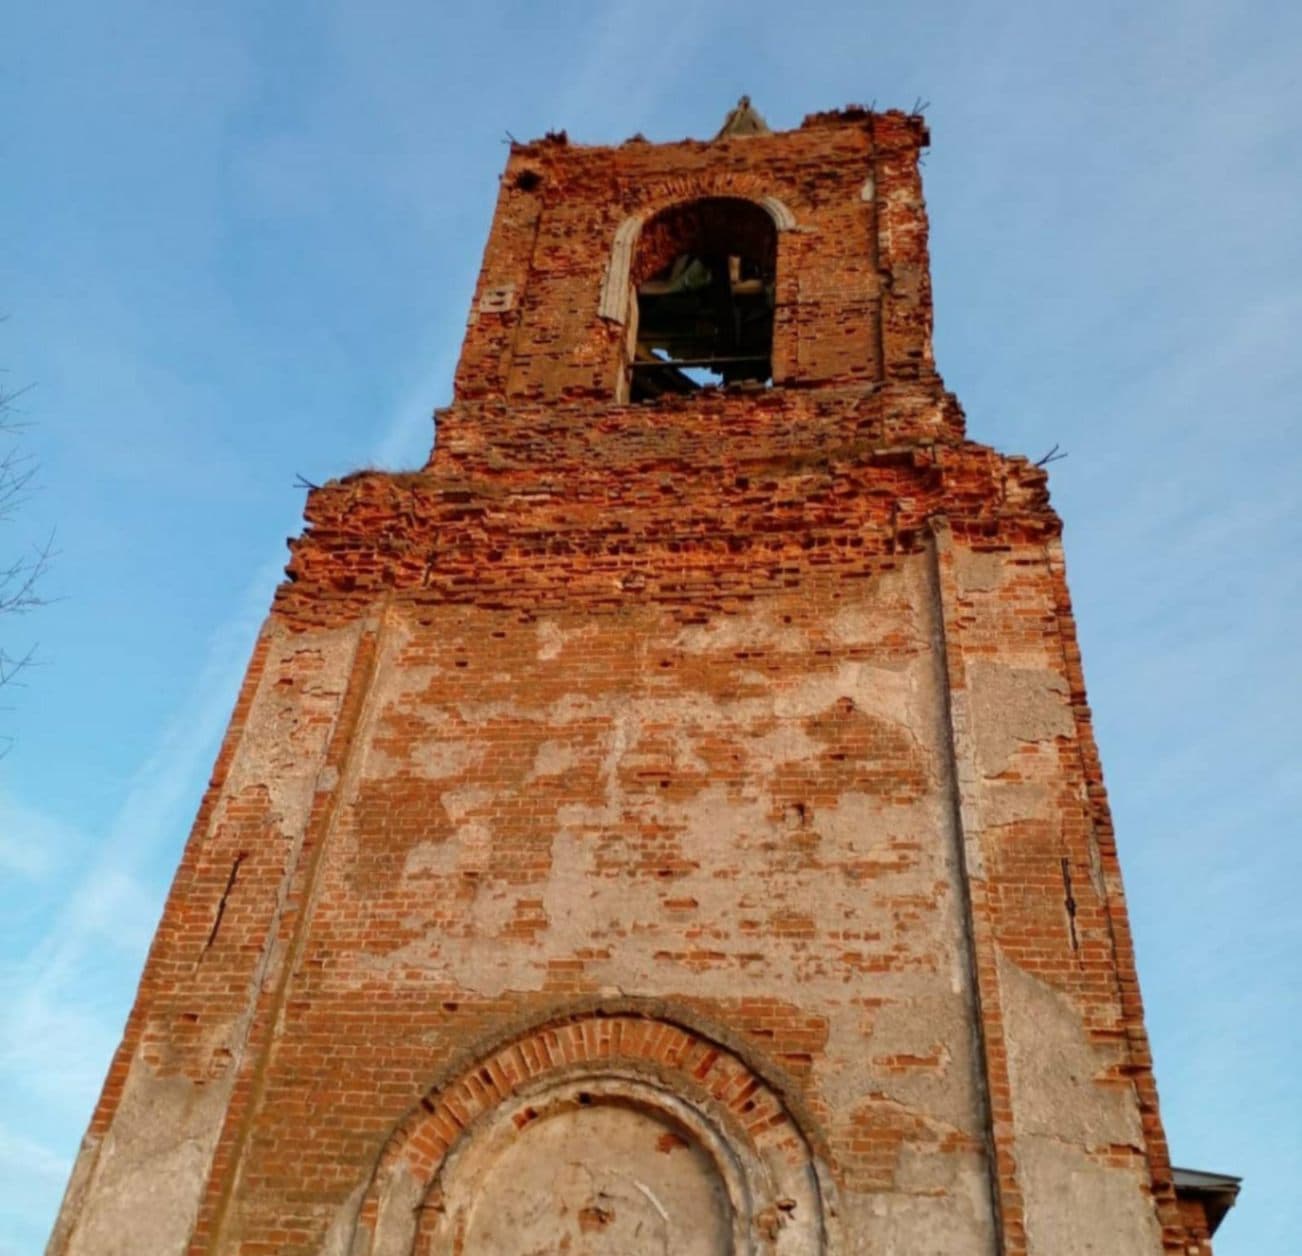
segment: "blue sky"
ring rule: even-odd
[[[1302,8],[1289,3],[806,3],[635,4],[241,3],[52,0],[10,12],[0,66],[6,185],[0,212],[0,366],[23,397],[28,446],[42,464],[40,491],[0,534],[4,555],[56,531],[59,556],[40,615],[0,623],[7,649],[39,639],[44,665],[4,699],[0,731],[16,738],[0,775],[0,1255],[39,1252],[129,1004],[152,929],[303,501],[295,474],[319,481],[361,465],[417,466],[429,452],[432,407],[444,404],[509,132],[524,139],[558,127],[587,142],[708,136],[743,91],[778,128],[849,101],[927,109],[935,142],[924,171],[931,214],[939,368],[966,408],[971,436],[1012,452],[1069,451],[1052,469],[1091,694],[1118,830],[1166,1125],[1176,1163],[1245,1175],[1243,1199],[1218,1238],[1218,1256],[1295,1252],[1302,1221],[1302,1055],[1298,708],[1302,458],[1295,414],[1301,390]]]

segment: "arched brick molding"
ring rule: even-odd
[[[610,1235],[590,1235],[577,1250],[635,1252],[660,1250],[661,1241],[687,1251],[672,1230],[690,1222],[696,1252],[809,1256],[835,1250],[828,1235],[827,1185],[807,1140],[778,1094],[733,1051],[684,1026],[636,1014],[592,1014],[540,1027],[500,1047],[421,1102],[387,1142],[359,1210],[350,1256],[426,1256],[512,1250],[493,1241],[501,1198],[527,1202],[530,1188],[538,1202],[534,1214],[555,1199],[572,1206],[570,1221],[588,1230],[610,1226]],[[586,1203],[556,1176],[569,1164],[556,1148],[599,1145],[611,1164],[575,1164],[592,1199]],[[535,1236],[554,1224],[554,1218],[532,1214],[523,1221]],[[629,1244],[631,1213],[637,1213],[644,1248]],[[617,1160],[646,1154],[635,1174]]]
[[[779,233],[795,229],[797,224],[793,213],[779,198],[733,181],[703,180],[698,183],[681,182],[650,197],[642,210],[624,219],[616,230],[601,291],[599,314],[605,320],[622,325],[627,321],[631,290],[631,269],[642,228],[648,221],[676,205],[704,199],[733,199],[750,201],[766,213]]]

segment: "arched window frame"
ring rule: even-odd
[[[444,1209],[458,1207],[441,1189],[466,1162],[475,1181],[476,1144],[491,1147],[496,1133],[527,1127],[531,1113],[565,1090],[585,1091],[593,1098],[646,1104],[679,1120],[734,1164],[724,1175],[739,1187],[729,1202],[751,1241],[782,1212],[784,1220],[762,1249],[776,1256],[810,1256],[844,1249],[835,1181],[828,1168],[827,1147],[790,1101],[780,1075],[770,1077],[764,1063],[686,1016],[645,1012],[631,1005],[564,1016],[541,1022],[467,1057],[476,1062],[448,1072],[392,1130],[363,1189],[338,1216],[326,1247],[365,1256],[403,1256],[427,1249]]]
[[[632,269],[644,226],[657,216],[702,199],[729,199],[749,202],[768,214],[779,237],[778,264],[781,258],[780,235],[798,228],[795,216],[784,202],[772,195],[756,196],[741,195],[728,190],[718,189],[652,206],[624,219],[616,229],[600,295],[599,316],[608,323],[626,328],[619,374],[619,400],[627,400],[628,365],[637,331],[637,296],[631,280]]]

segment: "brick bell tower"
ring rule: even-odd
[[[1160,1122],[1121,884],[1044,470],[966,439],[962,412],[933,369],[926,221],[918,171],[923,119],[850,107],[773,134],[744,100],[713,141],[582,148],[557,135],[511,148],[449,408],[428,466],[414,473],[360,472],[311,492],[303,533],[256,649],[49,1248],[52,1253],[425,1255],[823,1253],[1076,1256],[1204,1252],[1217,1205],[1178,1196]]]

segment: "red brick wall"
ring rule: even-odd
[[[512,147],[457,373],[457,396],[464,400],[503,395],[516,400],[613,399],[624,345],[623,328],[600,318],[598,298],[620,222],[702,196],[777,197],[792,212],[796,226],[780,233],[774,373],[779,382],[815,386],[915,377],[931,371],[929,275],[925,247],[925,221],[916,158],[926,133],[918,119],[889,114],[809,121],[801,131],[709,143],[690,141],[664,146],[631,141],[617,149],[581,147],[555,139]]]
[[[1188,1237],[1188,1244],[1184,1250],[1188,1256],[1212,1256],[1212,1245],[1205,1207],[1201,1200],[1193,1198],[1181,1198],[1178,1202],[1179,1215]]]
[[[836,1197],[834,1245],[973,1252],[1037,1253],[1179,1251],[1186,1235],[1173,1202],[1116,862],[1044,471],[965,440],[961,412],[931,373],[925,225],[917,177],[918,120],[849,112],[782,135],[706,144],[583,149],[552,140],[512,150],[450,410],[440,414],[436,455],[418,474],[360,473],[315,491],[171,896],[53,1248],[93,1252],[165,1165],[170,1192],[140,1250],[341,1252],[400,1131],[418,1126],[491,1057],[538,1067],[531,1041],[579,1023],[675,1025],[702,1068],[714,1042],[798,1128]],[[776,389],[617,404],[623,330],[597,313],[612,238],[623,219],[698,194],[778,196],[797,220],[780,238]],[[487,1067],[485,1106],[514,1086]]]

